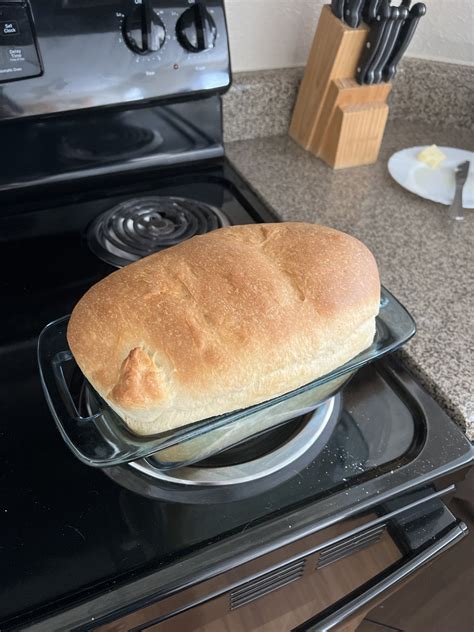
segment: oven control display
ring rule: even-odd
[[[0,3],[0,82],[22,79],[41,75],[42,71],[27,7],[23,4],[14,3],[4,4]]]

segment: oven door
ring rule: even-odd
[[[351,596],[342,604],[336,606],[293,628],[292,632],[315,632],[338,631],[343,632],[355,631],[366,615],[370,611],[411,580],[426,567],[430,565],[438,556],[445,552],[468,534],[466,523],[454,521],[451,526],[436,537],[433,542],[403,562],[374,580]],[[452,515],[443,504],[443,512],[447,518]]]
[[[308,632],[327,630],[354,630],[367,611],[411,579],[414,575],[463,538],[467,532],[465,524],[458,521],[439,498],[439,491],[426,498],[412,499],[408,506],[396,500],[381,507],[381,514],[361,528],[342,533],[337,539],[297,556],[288,555],[282,564],[231,586],[227,589],[187,603],[183,600],[180,607],[170,611],[164,605],[151,616],[144,617],[145,609],[96,628],[102,632],[220,632],[225,629],[234,632],[267,632],[282,631]],[[225,585],[225,576],[220,579]]]

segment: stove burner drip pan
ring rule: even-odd
[[[212,206],[190,199],[175,197],[148,196],[125,201],[99,216],[89,227],[87,236],[90,249],[102,260],[116,267],[122,267],[132,262],[193,237],[231,224],[223,212]]]
[[[322,404],[313,412],[288,422],[282,427],[262,433],[261,438],[254,438],[243,442],[248,450],[248,459],[233,464],[235,447],[219,454],[220,463],[215,465],[205,462],[166,471],[157,468],[151,457],[123,465],[104,469],[105,474],[123,487],[148,498],[181,503],[206,504],[242,500],[271,489],[291,478],[316,458],[326,445],[339,419],[341,408],[341,395],[336,395]],[[258,453],[266,443],[274,444],[270,450],[263,449],[263,453],[255,455],[254,444]]]

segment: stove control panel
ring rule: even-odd
[[[226,91],[231,82],[227,30],[223,0],[62,0],[0,0],[0,121],[11,119],[64,112],[81,109],[142,102],[149,103],[163,99]]]
[[[123,21],[123,33],[124,39],[129,48],[134,52],[141,55],[147,54],[159,51],[165,43],[166,37],[166,28],[159,14],[159,10],[155,3],[146,0],[134,5],[125,17]]]
[[[14,2],[4,3],[0,2],[0,82],[11,81],[42,75],[42,69],[36,45],[31,18],[27,4],[23,2]]]
[[[178,40],[184,48],[194,53],[205,51],[213,48],[215,44],[217,35],[217,31],[215,23],[211,14],[201,2],[198,2],[182,13],[177,23],[176,29]]]

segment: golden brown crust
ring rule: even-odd
[[[146,408],[150,405],[154,405],[163,399],[165,395],[162,382],[158,371],[152,359],[143,349],[136,348],[131,350],[129,354],[122,364],[118,380],[109,395],[110,399],[125,408],[138,409]]]
[[[97,390],[138,434],[150,434],[265,400],[308,382],[348,360],[370,344],[380,297],[380,284],[376,263],[368,249],[356,239],[333,229],[305,223],[238,226],[217,230],[146,258],[112,274],[89,290],[75,308],[69,323],[68,342],[82,371]]]

